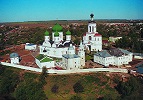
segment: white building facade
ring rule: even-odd
[[[28,50],[36,50],[37,45],[29,43],[26,43],[25,45],[25,49]]]
[[[19,64],[20,62],[20,56],[16,53],[11,53],[10,56],[10,60],[11,64]]]
[[[73,69],[79,69],[83,67],[84,65],[85,67],[85,57],[84,46],[81,44],[79,48],[79,50],[78,55],[75,54],[75,50],[73,46],[71,45],[68,49],[68,53],[63,55],[62,60],[64,68],[68,70]]]
[[[64,54],[67,54],[68,48],[70,45],[70,44],[74,44],[71,42],[71,32],[68,30],[66,33],[66,37],[65,41],[63,41],[63,37],[62,26],[61,26],[58,24],[57,24],[51,29],[53,29],[52,36],[52,41],[50,41],[50,38],[49,33],[47,30],[45,33],[45,40],[41,46],[39,46],[40,50],[40,54],[43,54],[51,57],[62,58],[63,53]]]
[[[40,68],[47,67],[45,68],[50,68],[55,67],[55,61],[53,59],[46,56],[39,54],[41,55],[37,55],[42,57],[37,57],[35,58],[35,62]]]
[[[129,64],[129,62],[131,62],[133,57],[133,53],[130,52],[126,50],[115,48],[114,49],[108,50],[104,50],[95,54],[94,57],[94,62],[98,63],[107,67],[110,65],[113,65],[120,66],[124,64]]]
[[[88,50],[93,51],[101,51],[102,49],[102,35],[97,32],[96,29],[96,23],[97,22],[93,21],[93,16],[95,15],[91,14],[90,17],[91,15],[91,21],[89,21],[88,26],[88,32],[86,32],[83,36],[83,43]]]

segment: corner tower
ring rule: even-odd
[[[85,58],[84,45],[82,44],[82,40],[80,43],[78,54],[80,57],[80,61],[81,67],[85,66]]]

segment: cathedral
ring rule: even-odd
[[[53,41],[50,41],[50,37],[49,34],[51,34],[47,31],[43,34],[45,34],[45,40],[41,46],[39,46],[40,48],[40,54],[43,54],[49,56],[58,58],[62,58],[63,53],[64,54],[67,54],[68,48],[70,45],[71,44],[73,44],[71,40],[71,32],[68,30],[66,33],[66,38],[64,41],[63,36],[63,30],[62,26],[57,23],[57,24],[54,25],[52,29],[52,38],[51,40]]]
[[[86,49],[90,50],[91,51],[101,51],[102,49],[102,35],[97,32],[96,27],[96,23],[93,19],[94,15],[92,14],[90,15],[91,19],[88,24],[88,32],[86,32],[83,36],[83,44],[85,45]]]
[[[85,57],[84,46],[82,42],[80,44],[78,50],[79,48],[78,54],[75,53],[75,46],[74,46],[72,41],[71,40],[71,32],[68,30],[66,33],[66,38],[64,41],[63,36],[63,29],[61,25],[57,24],[55,24],[52,29],[52,39],[50,39],[49,32],[47,31],[44,33],[45,37],[45,39],[42,45],[38,47],[40,48],[40,54],[42,54],[46,56],[60,58],[62,58],[62,63],[63,63],[62,65],[64,68],[69,70],[70,69],[74,69],[83,68],[81,67],[85,66]],[[50,41],[51,40],[53,41]]]

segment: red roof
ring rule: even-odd
[[[97,33],[93,36],[100,36],[102,35]]]
[[[108,40],[102,40],[103,43],[108,43]]]
[[[86,36],[86,33],[84,33],[83,36]]]

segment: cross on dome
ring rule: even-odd
[[[91,21],[93,21],[94,14],[90,14]]]

